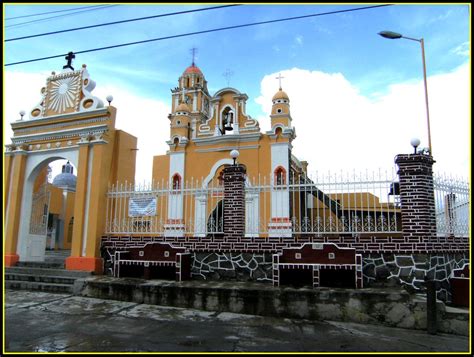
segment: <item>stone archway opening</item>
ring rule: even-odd
[[[77,175],[77,168],[67,160],[57,160],[50,163],[47,167],[52,169],[48,176],[48,185],[50,192],[50,202],[48,218],[47,240],[46,249],[52,251],[63,250],[67,251],[71,249],[72,241],[72,236],[74,217],[74,208],[76,187]]]
[[[75,164],[77,156],[72,152],[67,155],[40,155],[32,158],[27,166],[24,184],[24,197],[21,209],[21,217],[18,238],[18,250],[20,261],[44,261],[47,252],[59,252],[65,258],[69,256],[72,246],[72,233],[74,225],[74,215],[77,168]]]

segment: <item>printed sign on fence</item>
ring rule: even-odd
[[[156,197],[134,197],[136,198],[131,197],[129,201],[129,217],[146,216],[152,216],[156,215]]]

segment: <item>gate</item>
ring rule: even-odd
[[[31,213],[29,232],[29,238],[28,245],[29,247],[27,260],[32,261],[43,261],[46,247],[46,243],[48,231],[48,221],[50,201],[50,197],[51,193],[46,183],[39,188],[37,192],[33,194]]]

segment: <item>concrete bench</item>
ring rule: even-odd
[[[312,271],[312,283],[313,287],[320,287],[320,270],[349,270],[354,272],[353,281],[355,288],[363,288],[362,269],[362,254],[356,254],[355,248],[341,248],[333,243],[306,243],[298,248],[284,248],[281,253],[273,254],[273,286],[280,286],[281,269],[306,269]]]
[[[124,266],[132,267],[143,268],[143,276],[146,280],[151,278],[151,271],[153,267],[170,267],[175,270],[176,281],[190,280],[191,264],[191,258],[190,253],[186,251],[186,248],[180,247],[174,247],[168,243],[154,243],[147,243],[142,247],[129,247],[124,250],[118,250],[114,252],[114,258],[113,273],[115,277],[121,277]]]

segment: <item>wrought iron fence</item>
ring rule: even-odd
[[[30,234],[39,235],[47,235],[48,231],[48,220],[50,200],[51,193],[48,184],[43,184],[33,195],[32,200],[31,215],[29,231]]]
[[[292,174],[285,177],[246,178],[245,211],[245,236],[281,236],[348,233],[392,233],[401,231],[400,207],[398,195],[395,171],[385,171],[358,173],[330,173],[312,176]],[[224,233],[223,186],[217,182],[204,185],[202,180],[192,180],[178,186],[164,182],[138,186],[128,183],[115,185],[110,187],[107,198],[106,234],[148,234],[170,236],[204,236]]]
[[[130,183],[112,185],[107,194],[106,234],[147,234],[171,236],[182,236],[191,234],[198,236],[223,233],[223,187],[219,185],[203,187],[201,183],[196,181],[192,181],[178,187],[163,182],[147,184],[136,186]]]
[[[433,179],[435,194],[436,213],[437,235],[447,237],[451,236],[460,237],[467,237],[469,234],[469,186],[468,182],[462,180],[445,174],[436,174]]]
[[[401,233],[401,212],[398,183],[395,170],[365,173],[347,172],[330,173],[311,176],[293,174],[282,178],[270,177],[247,178],[245,200],[245,236],[276,236],[372,233]],[[106,234],[148,234],[170,236],[204,236],[224,233],[223,186],[212,182],[204,186],[201,180],[192,180],[176,187],[165,183],[136,186],[129,183],[114,185],[109,189],[107,203]],[[434,184],[438,236],[467,236],[469,229],[469,187],[467,182],[446,176],[434,175]]]

